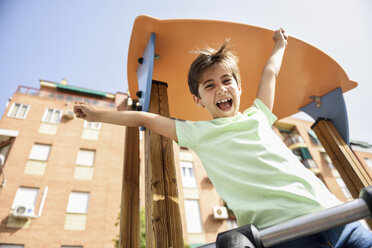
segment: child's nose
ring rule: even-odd
[[[221,93],[219,94],[227,92],[226,86],[222,84],[220,84],[218,88],[218,93]]]

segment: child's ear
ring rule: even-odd
[[[204,106],[201,101],[200,97],[196,96],[197,95],[192,95],[194,102],[200,107],[204,107]]]

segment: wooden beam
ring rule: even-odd
[[[164,173],[164,180],[165,185],[167,217],[168,237],[169,247],[184,247],[183,238],[182,225],[180,212],[179,205],[178,190],[176,172],[174,155],[173,146],[173,141],[170,140],[162,136],[162,141]],[[159,94],[160,114],[167,117],[170,117],[167,92],[167,87],[163,85],[159,85]]]
[[[136,127],[126,127],[123,174],[122,195],[121,202],[120,223],[120,227],[119,248],[140,248],[140,217],[139,186],[139,174],[140,170],[139,161],[139,129]]]
[[[322,119],[318,119],[312,127],[333,163],[351,194],[354,199],[358,198],[360,192],[362,188],[372,185],[372,181],[367,172],[361,164],[353,152],[340,135],[334,126],[331,120]],[[367,220],[368,224],[372,229],[372,222],[369,220]]]
[[[323,133],[320,128],[317,125],[312,127],[312,128],[316,134],[319,140],[323,146],[326,152],[329,156],[334,166],[337,170],[341,177],[345,183],[353,198],[357,198],[359,194],[359,192],[353,182],[346,170],[347,169],[342,166],[342,163],[340,159],[332,148],[332,144],[329,144],[329,140],[332,139],[332,138],[329,133]]]
[[[146,129],[145,152],[146,208],[146,247],[153,248],[159,248],[168,247],[179,248],[183,247],[183,237],[180,213],[178,202],[178,195],[176,175],[174,160],[173,145],[172,141]],[[163,83],[154,81],[152,86],[149,113],[150,112],[169,117],[169,110],[167,94],[167,86]]]

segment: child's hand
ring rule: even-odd
[[[286,46],[287,44],[288,35],[286,34],[284,29],[283,28],[279,28],[279,29],[275,31],[272,37],[274,41],[276,44],[281,43]]]
[[[88,121],[93,122],[97,121],[97,110],[91,106],[81,101],[76,101],[73,110],[76,117],[81,118]]]

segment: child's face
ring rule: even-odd
[[[193,96],[195,102],[201,107],[205,107],[211,115],[213,119],[225,117],[233,117],[239,112],[241,90],[233,76],[231,70],[227,69],[219,64],[216,65],[207,69],[201,74],[199,87],[198,91],[200,96],[201,97]]]

